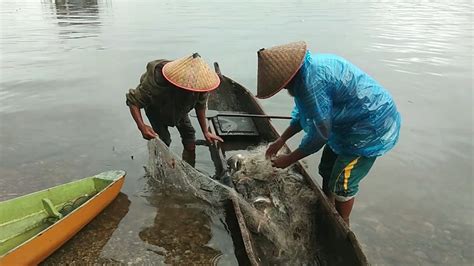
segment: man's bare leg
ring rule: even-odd
[[[350,214],[352,210],[355,199],[356,198],[351,198],[350,200],[342,202],[342,201],[335,200],[335,205],[336,209],[342,218],[346,223],[349,227],[350,226],[349,219]]]
[[[184,145],[184,147],[182,155],[182,159],[192,166],[193,167],[195,167],[195,162],[196,156],[195,149],[195,145],[194,143],[192,144],[188,144]]]

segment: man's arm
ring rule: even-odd
[[[289,126],[278,139],[269,146],[265,154],[266,158],[270,158],[274,156],[281,149],[288,139],[289,139],[302,130],[301,126],[297,123],[291,123]]]
[[[285,168],[294,163],[316,152],[321,149],[323,145],[327,142],[329,134],[330,129],[329,123],[321,123],[319,126],[313,125],[303,138],[302,142],[298,148],[289,154],[280,156],[272,160],[272,165],[279,168]]]
[[[290,153],[290,154],[278,156],[277,158],[272,159],[272,165],[275,167],[281,168],[285,168],[294,163],[306,157],[311,154],[309,154],[304,152],[299,148],[297,148],[297,149]]]
[[[130,112],[138,128],[142,134],[143,138],[149,140],[154,138],[158,135],[157,134],[151,127],[145,124],[142,117],[141,110],[138,106],[132,104],[130,105],[129,106]]]
[[[280,137],[285,142],[296,134],[300,132],[302,129],[299,123],[298,124],[294,123],[296,124],[290,124],[290,125],[283,133]]]
[[[206,112],[206,108],[195,108],[196,113],[201,129],[206,140],[207,141],[211,143],[215,140],[222,142],[223,142],[223,139],[216,135],[210,132],[209,132],[207,124]]]
[[[134,89],[130,89],[128,93],[126,93],[126,104],[129,108],[131,114],[134,120],[144,139],[149,140],[154,138],[158,135],[152,128],[144,123],[141,112],[141,109],[146,107],[150,105],[152,101],[152,97],[151,88],[149,81],[150,69],[148,69],[150,66],[150,62],[147,66],[147,71],[140,78],[140,82],[138,86]]]

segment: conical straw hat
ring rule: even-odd
[[[257,97],[262,99],[271,97],[282,89],[294,76],[302,65],[306,52],[307,46],[304,41],[300,41],[265,49],[258,50],[258,72]]]
[[[175,60],[168,63],[162,68],[163,76],[171,83],[176,86],[190,91],[199,92],[205,92],[214,90],[219,86],[220,80],[217,74],[213,71],[210,68],[197,52],[193,54],[193,55]]]

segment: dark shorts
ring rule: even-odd
[[[352,155],[338,155],[327,145],[325,145],[319,167],[319,172],[323,179],[323,189],[325,193],[332,192],[338,201],[346,201],[354,197],[357,193],[359,189],[359,183],[368,173],[375,161],[377,157],[367,157]]]
[[[183,145],[195,144],[195,130],[192,125],[188,115],[187,115],[182,119],[180,120],[176,126],[180,134],[182,141]],[[163,142],[168,146],[171,144],[171,138],[168,126],[160,124],[158,120],[152,117],[148,116],[148,118],[154,130],[158,135]]]

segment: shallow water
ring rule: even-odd
[[[199,210],[207,207],[182,195],[173,197],[151,187],[143,176],[147,157],[146,145],[129,116],[124,100],[125,90],[135,86],[148,61],[159,58],[174,58],[198,51],[210,62],[219,61],[223,72],[253,91],[256,83],[256,50],[262,47],[303,39],[307,41],[312,51],[338,54],[357,64],[391,91],[403,116],[402,136],[397,147],[378,161],[362,185],[352,217],[352,227],[373,264],[472,264],[474,260],[472,240],[474,236],[473,179],[473,77],[472,1],[390,1],[320,1],[299,0],[281,1],[189,1],[59,0],[36,0],[22,1],[0,0],[1,11],[0,134],[0,199],[6,199],[110,169],[126,169],[128,176],[120,198],[71,242],[51,258],[66,261],[89,256],[89,261],[158,262],[179,262],[184,241],[191,242],[204,260],[235,264],[231,240],[216,217],[202,216]],[[292,101],[284,92],[261,103],[269,114],[288,115]],[[212,174],[213,170],[206,147],[199,147],[196,168]],[[176,246],[161,243],[161,229],[175,232]],[[312,173],[316,176],[318,154],[304,161]],[[199,221],[199,226],[194,227],[174,222],[178,219]],[[171,147],[177,152],[182,151],[177,137]],[[95,248],[85,245],[81,239],[94,239]],[[277,128],[284,129],[286,122],[276,121]],[[189,228],[191,237],[185,235],[183,228]],[[201,238],[198,228],[208,233]],[[101,236],[104,227],[107,235]]]

